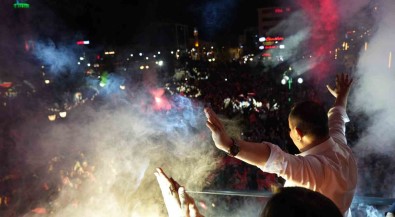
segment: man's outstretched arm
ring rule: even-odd
[[[271,151],[270,147],[265,143],[256,143],[239,140],[236,141],[240,147],[240,151],[235,157],[243,161],[252,165],[259,166],[263,166],[268,161]],[[228,153],[229,149],[233,142],[231,137],[227,133],[222,123],[212,109],[208,108],[204,109],[207,119],[206,126],[210,129],[212,134],[212,138],[217,148]]]
[[[329,119],[329,132],[332,138],[334,138],[338,143],[347,144],[345,133],[346,128],[345,127],[345,123],[349,121],[346,111],[348,97],[351,86],[353,80],[349,76],[344,74],[336,75],[336,84],[335,89],[327,85],[329,91],[335,98],[334,108],[330,109],[328,113]]]

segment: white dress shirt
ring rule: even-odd
[[[285,187],[296,186],[307,188],[319,192],[332,200],[337,206],[344,216],[351,216],[349,209],[355,192],[357,181],[357,166],[351,150],[348,146],[345,134],[345,124],[349,119],[343,107],[335,107],[330,109],[328,113],[329,123],[329,130],[330,138],[324,142],[305,151],[295,156],[284,152],[276,145],[267,143],[271,149],[269,158],[266,164],[258,167],[264,171],[277,174],[286,180]]]

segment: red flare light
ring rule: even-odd
[[[165,92],[166,91],[162,88],[159,88],[155,89],[151,89],[150,92],[151,94],[154,98],[153,109],[157,111],[164,110],[170,110],[172,106],[171,105],[169,101],[164,94]]]
[[[336,43],[337,37],[336,39],[337,32],[339,25],[339,12],[337,8],[335,0],[323,0],[319,1],[313,0],[299,0],[299,3],[310,20],[312,24],[310,39],[309,40],[310,50],[314,58],[322,58],[320,59],[316,59],[318,62],[312,69],[315,78],[319,81],[325,78],[331,70],[330,66],[327,59],[330,50],[334,50]]]
[[[34,209],[30,211],[37,214],[46,214],[47,212],[47,210],[46,209],[41,207],[38,207]]]
[[[10,88],[13,84],[12,82],[2,82],[4,83],[0,83],[0,87],[6,88]]]

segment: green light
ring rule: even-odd
[[[109,73],[105,72],[101,75],[100,79],[100,83],[98,84],[102,87],[103,87],[107,84],[108,80],[108,74]]]
[[[19,2],[15,3],[14,2],[13,7],[16,9],[25,9],[30,8],[30,4],[26,3],[17,3]]]

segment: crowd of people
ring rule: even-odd
[[[228,119],[236,119],[240,121],[241,131],[239,138],[249,142],[260,142],[265,141],[273,143],[288,153],[295,154],[300,152],[289,137],[288,114],[294,102],[305,100],[319,101],[325,105],[326,100],[318,97],[323,95],[323,90],[318,89],[307,81],[301,84],[295,83],[283,85],[280,81],[284,74],[289,72],[289,66],[283,64],[273,67],[262,65],[250,65],[237,62],[218,62],[212,63],[188,60],[188,64],[179,64],[185,73],[177,78],[168,78],[165,87],[174,94],[179,94],[200,102],[209,107],[214,111]],[[46,201],[52,200],[63,188],[78,190],[85,181],[94,181],[95,166],[88,163],[89,161],[82,152],[73,165],[63,165],[61,156],[55,156],[48,164],[45,172],[55,178],[47,183],[37,183],[41,187],[38,191],[45,191],[45,198],[34,198],[38,195],[44,195],[34,191],[23,193],[25,189],[18,191],[13,186],[21,178],[14,174],[10,168],[5,168],[9,163],[7,153],[13,145],[13,133],[5,124],[0,147],[0,162],[2,166],[0,173],[0,210],[9,210],[13,202],[17,197],[30,198],[29,200]],[[230,190],[248,190],[273,191],[283,184],[284,180],[275,174],[265,172],[244,162],[222,153],[222,164],[209,178],[207,189]],[[347,137],[351,139],[348,144],[354,145],[359,129],[352,122],[347,128]],[[72,199],[70,203],[76,203]],[[229,198],[230,201],[236,198]]]
[[[69,193],[66,199],[68,203],[78,207],[79,197],[75,194],[82,188],[86,187],[86,185],[95,181],[95,166],[90,164],[88,158],[81,152],[74,160],[68,159],[64,156],[54,156],[46,165],[33,171],[26,171],[19,165],[15,165],[12,169],[6,170],[1,168],[3,172],[8,172],[7,175],[1,176],[0,183],[0,214],[7,216],[18,216],[23,213],[42,214],[50,214],[59,204],[53,203],[62,191]]]

